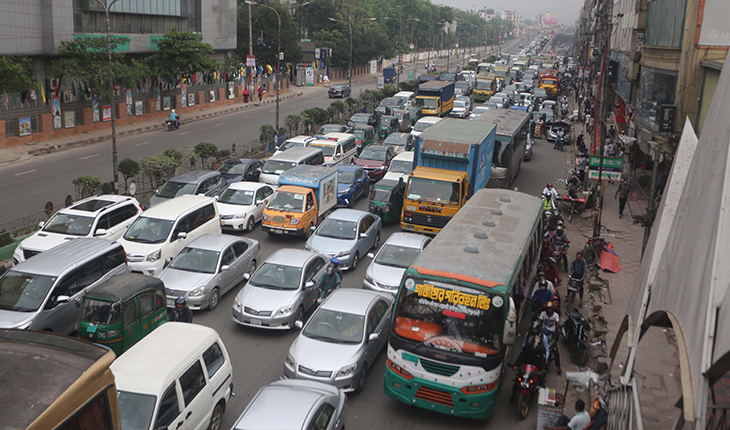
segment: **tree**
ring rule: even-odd
[[[75,190],[75,192],[78,200],[87,198],[92,196],[96,194],[101,190],[102,186],[101,180],[95,177],[91,176],[81,176],[71,181]]]
[[[118,166],[118,170],[120,174],[122,174],[124,181],[125,189],[128,189],[128,180],[133,177],[137,175],[140,171],[140,166],[138,162],[129,158],[126,158],[119,162]]]
[[[391,84],[385,84],[383,89],[382,92],[385,97],[391,97],[395,95],[398,91],[395,85]]]
[[[267,8],[252,6],[252,17],[253,51],[259,65],[267,64],[276,65],[276,55],[279,26],[276,14]],[[311,7],[314,3],[302,8],[294,8],[289,11],[286,7],[274,2],[265,2],[270,6],[278,11],[281,17],[281,50],[284,54],[284,63],[299,63],[302,58],[302,51],[298,44],[300,37],[300,30],[298,21],[299,9],[305,9]],[[239,0],[237,34],[237,43],[236,54],[243,58],[249,53],[249,40],[248,31],[249,25],[248,4]]]
[[[285,119],[285,123],[290,135],[294,136],[293,135],[298,132],[300,125],[302,121],[302,117],[299,115],[292,114],[294,115],[288,115]]]
[[[36,78],[32,76],[32,62],[29,57],[21,56],[0,56],[0,92],[6,92],[16,93],[31,89],[38,88],[38,82]]]
[[[198,33],[179,32],[173,25],[172,31],[166,34],[157,42],[158,52],[149,57],[149,63],[154,74],[159,76],[166,80],[173,79],[179,76],[188,77],[198,72],[208,72],[216,70],[220,67],[217,62],[208,57],[215,52],[210,44],[202,42],[203,36]]]
[[[260,127],[260,140],[263,142],[269,142],[274,138],[276,134],[276,130],[275,129],[272,125],[269,124],[265,124]]]
[[[207,160],[215,157],[218,152],[218,148],[212,143],[208,142],[201,142],[194,147],[194,152],[197,157],[200,158],[202,167],[205,168],[207,165]]]
[[[151,187],[154,188],[158,187],[170,178],[174,173],[176,166],[173,159],[163,154],[155,154],[157,155],[145,156],[139,162],[141,171],[148,179]]]

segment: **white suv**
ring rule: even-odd
[[[77,202],[73,205],[59,211],[46,222],[39,223],[41,230],[22,241],[16,249],[13,256],[13,264],[16,265],[37,254],[46,251],[67,241],[81,237],[98,237],[113,241],[121,237],[128,227],[142,212],[142,208],[138,201],[132,197],[113,195],[100,195]]]

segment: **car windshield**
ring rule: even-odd
[[[492,81],[481,80],[477,80],[476,85],[476,89],[483,90],[490,90],[492,87]]]
[[[315,234],[321,237],[339,239],[348,240],[352,240],[356,238],[357,226],[357,222],[335,219],[330,217],[325,219],[321,225],[317,230]]]
[[[454,205],[459,203],[460,185],[458,182],[451,182],[413,177],[409,180],[407,194],[407,199],[417,200]]]
[[[58,213],[43,226],[43,231],[78,236],[85,236],[89,234],[91,230],[94,221],[94,217],[87,217],[70,214]]]
[[[413,171],[413,162],[405,160],[393,160],[391,163],[388,171],[391,172],[409,174]]]
[[[299,288],[302,269],[298,267],[280,265],[266,262],[259,268],[249,282],[249,284],[264,288],[278,290],[296,290]]]
[[[217,170],[222,174],[241,175],[245,173],[248,166],[246,164],[229,162],[225,162],[221,164]]]
[[[416,123],[414,127],[414,131],[421,132],[425,131],[428,128],[433,125],[435,124],[431,122],[420,121]]]
[[[468,89],[469,85],[469,83],[465,81],[460,81],[456,83],[455,84],[455,88],[464,89]]]
[[[0,279],[0,310],[6,310],[22,312],[32,312],[38,310],[43,303],[48,293],[56,280],[56,278],[47,276],[30,274],[11,270]]]
[[[361,114],[356,114],[351,117],[350,121],[354,123],[367,123],[369,119],[369,114],[365,114],[359,113]]]
[[[294,167],[296,167],[297,163],[290,161],[282,161],[270,159],[264,163],[262,171],[265,174],[272,174],[279,175],[285,172]]]
[[[364,329],[364,316],[323,309],[321,309],[315,312],[303,333],[304,336],[314,339],[332,343],[353,344],[358,344],[362,342]]]
[[[335,149],[335,145],[317,144],[312,144],[312,146],[319,148],[323,151],[323,153],[324,157],[331,157],[334,153]]]
[[[420,254],[421,250],[417,248],[406,247],[389,244],[385,244],[375,259],[375,263],[382,265],[399,268],[406,268],[410,266],[416,258]]]
[[[392,135],[388,136],[384,142],[384,144],[389,145],[403,146],[407,145],[408,141],[408,139],[407,135],[390,134]]]
[[[155,244],[164,242],[168,237],[173,226],[173,221],[150,218],[142,216],[142,217],[137,218],[124,235],[124,239],[132,242],[147,243]]]
[[[86,297],[83,302],[82,313],[79,321],[90,323],[106,325],[114,325],[119,323],[120,319],[120,302],[112,302],[93,299]]]
[[[136,430],[149,429],[156,403],[157,397],[153,395],[135,393],[117,390],[117,394],[122,430]]]
[[[420,342],[417,347],[423,346],[428,348],[479,357],[499,355],[504,322],[504,298],[500,295],[483,292],[475,289],[412,278],[407,278],[398,300],[395,322],[393,326],[394,333],[400,337]]]
[[[390,107],[394,107],[398,105],[398,99],[392,98],[394,99],[384,99],[380,104],[380,106]]]
[[[280,145],[278,149],[279,151],[283,151],[296,147],[304,147],[305,143],[304,142],[296,141],[286,141],[281,145]]]
[[[335,85],[330,88],[333,90],[344,90],[346,87],[343,85]]]
[[[381,188],[373,188],[370,193],[370,200],[373,201],[383,202],[387,203],[390,202],[390,197],[393,190]]]
[[[435,109],[438,107],[438,103],[437,99],[433,98],[423,99],[425,98],[416,98],[415,101],[415,106],[424,108],[429,109]]]
[[[451,82],[455,81],[455,75],[453,74],[442,74],[439,76],[439,80],[444,81],[451,81]]]
[[[489,110],[489,108],[485,106],[481,106],[476,108],[471,112],[476,115],[480,115]]]
[[[337,125],[324,125],[326,126],[322,126],[316,134],[321,135],[328,134],[326,133],[340,132],[341,128],[341,126]]]
[[[339,171],[338,174],[338,180],[339,184],[352,184],[354,181],[355,173],[351,171]]]
[[[365,130],[359,129],[355,129],[353,132],[353,133],[357,138],[361,139],[365,137]]]
[[[156,194],[157,197],[168,198],[173,198],[182,195],[193,194],[196,188],[197,184],[193,183],[185,183],[168,181],[168,182],[164,184],[162,188],[160,188]]]
[[[170,268],[186,271],[211,274],[216,272],[218,260],[220,253],[219,251],[199,249],[196,248],[186,247],[177,255],[170,265]]]
[[[219,198],[218,203],[223,203],[235,205],[239,205],[248,206],[252,205],[254,196],[254,190],[241,190],[228,188]]]
[[[386,149],[377,149],[365,148],[362,152],[359,157],[360,159],[378,161],[386,161]]]
[[[466,108],[466,106],[465,102],[456,100],[458,101],[454,101],[454,108]]]
[[[552,79],[543,79],[542,83],[545,85],[548,85],[553,86],[557,84],[557,81]]]
[[[304,201],[305,195],[297,193],[289,192],[276,191],[273,195],[267,206],[267,209],[274,210],[303,213],[304,211]]]

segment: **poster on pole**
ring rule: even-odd
[[[314,68],[312,67],[306,67],[305,71],[306,85],[307,86],[313,86],[314,84]]]
[[[371,60],[370,63],[370,74],[373,75],[377,74],[377,60]]]
[[[102,107],[102,121],[106,122],[111,120],[112,114],[111,105],[107,105]]]
[[[53,128],[54,130],[62,128],[62,121],[60,105],[60,97],[55,96],[51,98],[52,113],[53,119]]]
[[[186,107],[187,105],[187,93],[186,88],[187,86],[185,82],[181,83],[181,103],[182,107]]]
[[[155,85],[155,103],[156,111],[160,111],[162,109],[161,88],[158,84],[156,87]]]
[[[595,180],[599,179],[599,171],[602,158],[603,160],[602,180],[621,181],[622,179],[623,157],[609,157],[591,156],[589,162],[589,171],[588,178]]]
[[[132,90],[130,89],[126,89],[125,91],[125,95],[127,111],[127,117],[135,116],[134,115],[134,108],[132,94]]]
[[[101,114],[100,109],[99,98],[98,94],[93,94],[92,97],[92,112],[93,122],[99,122],[101,119]]]
[[[246,67],[255,67],[256,65],[255,56],[251,55],[247,55],[246,58]]]
[[[232,99],[235,98],[235,87],[234,82],[228,82],[227,86],[228,90],[228,99]]]
[[[136,101],[135,104],[135,115],[138,116],[143,115],[144,111],[144,102],[142,101]]]

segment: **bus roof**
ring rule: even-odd
[[[477,117],[474,121],[482,121],[497,125],[496,126],[496,135],[513,136],[519,132],[519,131],[529,119],[529,115],[525,112],[503,109],[490,109]]]
[[[425,130],[419,137],[424,143],[448,146],[452,143],[466,144],[479,146],[484,142],[494,128],[494,124],[477,123],[450,118],[446,118]]]
[[[419,273],[449,277],[490,287],[501,284],[508,286],[515,271],[515,265],[521,255],[528,247],[534,229],[541,218],[542,204],[540,198],[515,191],[500,189],[481,189],[475,193],[468,202],[438,234],[412,265]],[[476,248],[476,253],[470,252],[472,247]]]

